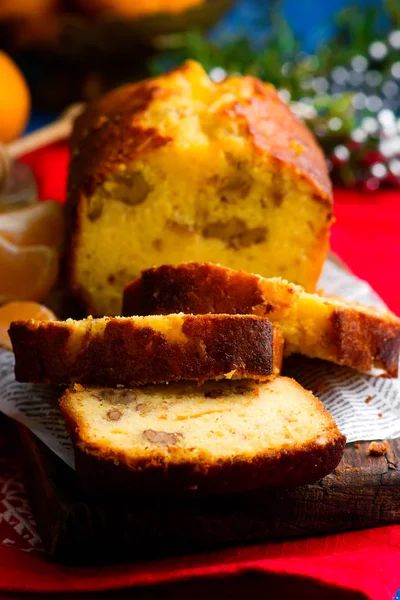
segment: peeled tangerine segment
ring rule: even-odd
[[[46,246],[38,245],[25,248],[17,246],[0,237],[0,304],[13,300],[29,300],[40,301],[47,295],[57,279],[59,263],[59,254],[57,250]]]
[[[5,239],[18,246],[44,245],[53,247],[61,245],[63,239],[64,229],[64,218],[62,205],[57,202],[48,200],[48,201],[37,202],[23,208],[4,213],[0,213],[0,235]]]
[[[19,320],[35,319],[38,320],[55,320],[56,316],[50,309],[38,303],[29,301],[12,301],[0,307],[0,346],[4,347],[11,350],[12,348],[10,339],[8,334],[8,330],[12,321]]]

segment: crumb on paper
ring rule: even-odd
[[[369,444],[368,449],[368,454],[371,456],[383,456],[387,453],[388,449],[388,446],[386,441],[373,441]]]
[[[365,403],[368,404],[370,403],[373,398],[372,396],[368,396],[365,400]]]
[[[353,446],[355,449],[359,449],[360,445],[358,442],[355,442],[353,445]]]
[[[347,464],[345,466],[346,471],[347,470],[352,470],[352,469],[351,465]]]
[[[377,416],[379,417],[377,418],[381,418],[383,416],[381,412],[379,412]]]

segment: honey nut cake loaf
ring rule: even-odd
[[[280,278],[267,278],[233,270],[215,264],[193,262],[175,266],[167,265],[143,271],[142,276],[124,290],[123,315],[165,314],[179,312],[198,314],[214,313],[249,314],[264,316],[278,324],[285,338],[285,354],[297,353],[330,361],[366,372],[375,367],[382,369],[390,376],[396,377],[398,373],[400,342],[400,319],[389,311],[380,312],[370,307],[336,298],[307,293],[304,289]]]
[[[198,62],[187,61],[177,69],[149,80],[123,86],[94,101],[76,121],[72,138],[72,158],[69,175],[68,205],[70,216],[70,245],[68,258],[70,286],[85,306],[86,313],[98,317],[121,314],[122,289],[145,269],[154,265],[194,260],[212,261],[265,276],[281,276],[314,291],[328,248],[330,227],[333,220],[331,186],[324,157],[312,134],[279,97],[274,87],[251,76],[232,76],[218,83],[211,80]]]
[[[258,380],[265,380],[279,373],[282,361],[283,339],[279,330],[267,320],[255,316],[209,315],[179,315],[121,318],[86,319],[79,321],[18,321],[12,323],[9,332],[15,356],[15,374],[18,381],[38,383],[69,384],[74,382],[106,386],[131,385],[176,381],[180,379],[202,381],[221,378],[254,378]]]
[[[333,419],[316,397],[293,380],[285,377],[277,377],[271,381],[261,384],[250,380],[207,382],[202,386],[185,383],[141,387],[132,389],[87,387],[77,384],[63,395],[59,404],[74,443],[77,474],[81,485],[86,491],[98,494],[176,494],[187,493],[193,495],[238,492],[265,487],[294,486],[314,482],[331,472],[338,464],[343,454],[345,438],[338,430]]]

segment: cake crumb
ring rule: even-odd
[[[359,449],[360,445],[358,442],[355,442],[353,445],[353,446],[355,449]]]
[[[377,416],[379,417],[377,418],[381,418],[382,417],[382,413],[380,411]]]
[[[383,456],[387,453],[388,447],[387,442],[385,441],[373,441],[369,444],[368,449],[368,454],[371,456]]]
[[[373,398],[371,397],[373,396],[369,396],[365,399],[365,403],[368,404],[370,403]]]

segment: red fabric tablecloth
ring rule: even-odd
[[[257,572],[263,578],[257,580],[258,596],[266,597],[325,598],[369,598],[375,600],[393,599],[400,586],[400,526],[271,544],[261,544],[225,549],[194,555],[133,564],[96,568],[65,567],[50,562],[37,550],[38,542],[34,526],[9,454],[0,437],[0,542],[0,591],[59,592],[110,590],[131,586],[161,584],[191,579],[195,590],[199,579],[224,577],[227,588],[219,587],[219,597],[234,597],[234,590],[241,589],[236,582],[228,588],[233,576],[242,577],[251,572]],[[335,189],[335,212],[337,219],[332,235],[332,248],[357,275],[368,280],[393,311],[400,313],[400,247],[399,243],[400,221],[400,191],[390,191],[368,194]],[[36,173],[42,198],[54,198],[64,202],[67,166],[69,158],[66,145],[60,144],[25,157],[25,162],[31,165]],[[186,588],[183,597],[191,597],[190,588]]]

